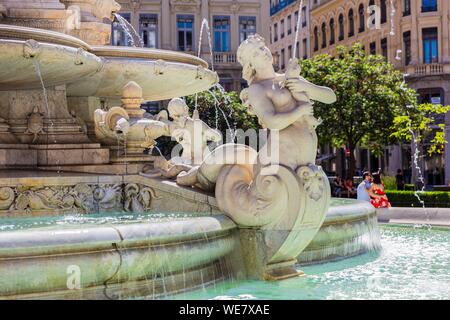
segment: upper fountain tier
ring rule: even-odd
[[[81,97],[93,96],[105,98],[120,98],[123,86],[132,80],[138,83],[142,87],[144,100],[150,100],[154,101],[192,94],[206,90],[218,81],[217,73],[208,70],[206,62],[192,55],[162,50],[124,47],[100,46],[92,46],[77,38],[65,34],[47,30],[0,24],[0,90],[29,89],[38,89],[41,85],[36,75],[33,60],[39,62],[43,80],[46,86],[68,84],[67,91],[68,96]]]
[[[103,19],[113,20],[113,14],[120,10],[120,5],[113,0],[40,0],[42,1],[28,0],[21,1],[13,0],[0,0],[0,22],[4,24],[38,28],[64,33],[77,37],[90,44],[97,45],[103,45],[110,42],[111,28],[110,23]]]

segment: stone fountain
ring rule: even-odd
[[[191,55],[163,50],[108,46],[111,27],[106,21],[121,8],[112,0],[70,0],[24,1],[0,0],[0,167],[0,298],[60,298],[105,299],[160,295],[192,289],[232,277],[277,280],[300,275],[296,263],[310,263],[354,255],[377,247],[375,212],[368,204],[352,202],[330,206],[330,192],[327,177],[315,162],[317,143],[315,129],[319,122],[313,115],[312,100],[333,104],[336,98],[330,89],[316,86],[300,77],[297,61],[291,60],[287,74],[275,74],[272,65],[272,56],[261,37],[252,35],[238,49],[238,59],[250,88],[242,93],[243,102],[269,132],[267,143],[257,150],[244,145],[226,144],[210,150],[207,143],[222,141],[220,133],[206,125],[197,113],[190,115],[186,105],[180,97],[206,90],[218,82],[217,74],[209,70],[206,62]],[[181,152],[168,159],[144,154],[144,150],[154,148],[157,137],[170,136],[181,145]],[[145,118],[141,102],[172,99],[167,111]],[[82,273],[81,284],[68,285],[73,271]],[[65,217],[88,220],[86,224],[67,222]],[[15,227],[30,222],[29,227]]]

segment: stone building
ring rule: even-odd
[[[260,0],[148,0],[117,0],[122,7],[120,13],[135,29],[141,35],[145,47],[182,51],[195,55],[201,52],[201,57],[205,60],[218,72],[221,83],[226,90],[234,90],[239,91],[245,83],[241,77],[241,68],[236,59],[236,52],[239,45],[249,34],[257,33],[267,38],[269,37],[269,2]],[[113,24],[112,45],[129,45],[127,37],[119,26],[117,20]],[[198,47],[203,18],[207,19],[211,30],[211,40],[214,54],[211,58],[207,33],[204,31],[201,48]]]
[[[333,54],[338,45],[349,46],[356,42],[362,43],[367,53],[384,55],[393,65],[405,74],[407,83],[418,92],[420,101],[450,105],[450,59],[449,26],[450,4],[447,0],[361,0],[309,0],[304,2],[309,8],[309,56],[324,53]],[[361,149],[357,152],[357,160],[361,169],[365,168],[374,170],[381,167],[392,176],[398,168],[411,172],[411,149],[409,145],[388,146],[384,157],[377,158],[371,155],[367,150]],[[445,156],[432,157],[423,164],[426,180],[431,184],[442,184],[450,182],[450,146],[446,145]],[[272,0],[272,50],[280,52],[281,34],[284,30],[274,30],[274,24],[287,18],[299,1],[279,0]],[[446,138],[450,141],[450,113],[441,121],[446,123]],[[367,8],[373,5],[377,7],[377,11]],[[338,157],[345,161],[345,154]],[[372,21],[371,16],[378,18]],[[334,166],[334,170],[341,171]]]
[[[300,11],[300,0],[270,0],[270,48],[274,55],[275,64],[278,69],[283,70],[293,55],[293,49],[296,53],[296,57],[307,58],[310,56],[309,18],[309,1],[303,1],[303,6]],[[300,30],[296,42],[295,39],[299,14],[301,14]]]

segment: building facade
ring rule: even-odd
[[[289,60],[293,57],[294,51],[297,58],[306,58],[310,57],[309,16],[309,1],[303,1],[303,5],[300,10],[300,0],[270,0],[270,22],[269,39],[268,43],[274,56],[275,66],[278,70],[284,70]],[[299,15],[301,19],[297,38],[296,42],[296,34]]]
[[[269,33],[269,1],[257,0],[117,0],[121,6],[120,15],[126,19],[141,36],[144,47],[181,51],[197,56],[200,51],[200,56],[209,63],[211,68],[218,72],[221,84],[228,91],[234,90],[239,91],[245,84],[242,78],[242,70],[236,58],[236,52],[239,44],[251,34],[257,33],[268,39]],[[113,24],[112,45],[130,45],[130,39],[123,31],[117,20]],[[205,25],[201,43],[199,44],[203,18],[207,20],[211,30],[211,44],[213,53],[212,57]]]
[[[449,40],[450,28],[449,20],[450,12],[450,1],[446,0],[309,0],[304,2],[309,8],[309,56],[324,53],[334,54],[338,45],[350,46],[358,41],[363,44],[367,53],[384,55],[397,69],[402,71],[408,84],[418,92],[420,102],[426,102],[450,105],[450,44]],[[397,145],[388,147],[384,157],[376,158],[364,149],[359,149],[356,156],[360,169],[373,169],[382,168],[392,176],[399,167],[411,173],[411,145]],[[422,164],[425,178],[429,184],[448,184],[450,180],[450,147],[447,143],[444,156],[439,156],[429,159]],[[286,20],[290,6],[296,6],[295,1],[284,0],[272,0],[271,8],[284,6],[283,10],[273,10],[271,18],[273,31],[275,22]],[[450,141],[450,114],[441,120],[445,125],[447,141]],[[273,36],[272,51],[280,51],[281,44],[277,45],[280,34]],[[339,172],[339,162],[345,161],[345,155],[339,156],[343,160],[334,162],[334,170]]]

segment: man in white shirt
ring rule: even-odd
[[[358,185],[357,190],[357,198],[358,200],[370,202],[370,198],[369,193],[371,186],[371,182],[372,178],[370,173],[368,172],[364,172],[363,175],[363,181]]]

